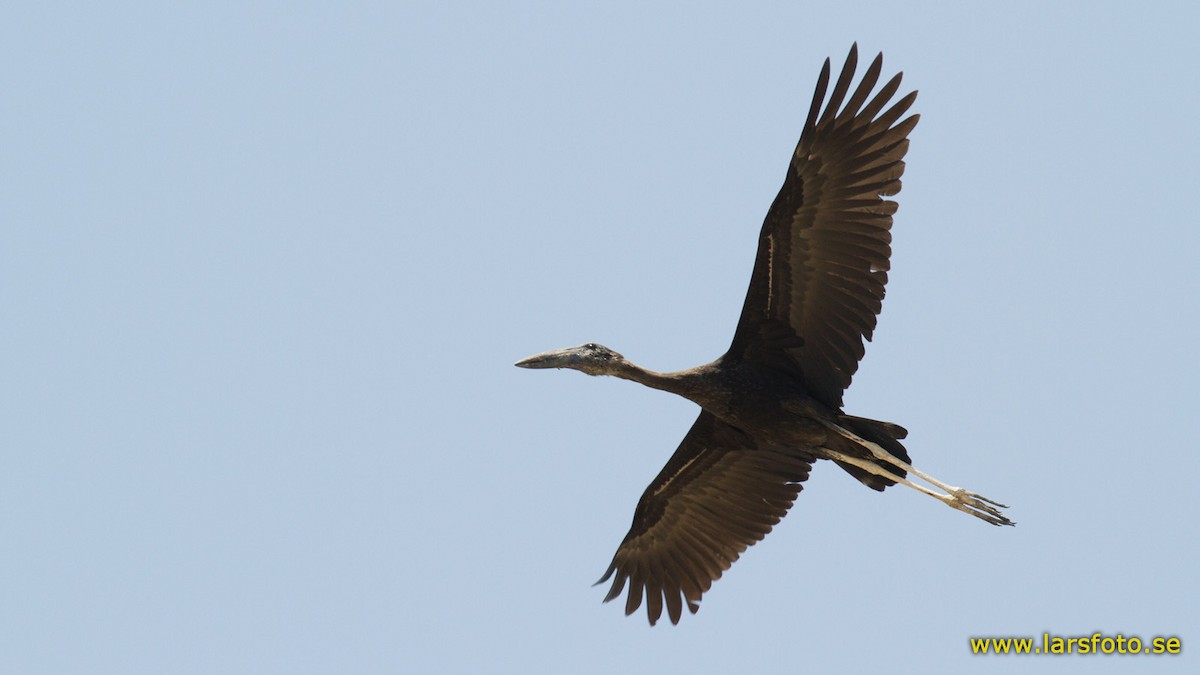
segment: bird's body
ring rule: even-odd
[[[811,108],[780,192],[771,206],[760,233],[758,254],[741,316],[729,351],[712,363],[675,373],[659,373],[636,366],[611,349],[594,343],[535,355],[516,364],[528,368],[571,368],[593,375],[611,375],[683,396],[703,408],[694,425],[638,503],[629,532],[601,581],[614,579],[605,601],[618,597],[628,582],[627,615],[639,608],[644,595],[651,624],[656,623],[665,607],[672,622],[678,622],[685,604],[694,613],[702,595],[748,546],[761,539],[788,511],[817,459],[832,460],[875,491],[900,482],[995,525],[1012,525],[995,502],[937,480],[913,468],[902,440],[908,433],[899,425],[845,415],[841,399],[873,332],[883,297],[890,257],[890,229],[896,202],[883,198],[899,192],[909,134],[919,117],[900,119],[915,99],[914,91],[884,110],[900,84],[897,74],[872,97],[882,66],[881,54],[873,62],[852,94],[850,88],[858,58],[854,47],[823,111],[830,72],[829,60],[824,65]],[[946,492],[941,493],[908,481],[909,473]]]

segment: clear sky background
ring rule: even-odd
[[[1197,561],[1200,284],[1197,280],[1200,80],[1196,3],[696,3],[8,3],[0,13],[0,665],[4,673],[415,673],[916,672],[1196,672],[1200,625]],[[513,368],[514,360],[542,350],[597,340],[658,371],[709,362],[728,347],[748,282],[760,221],[779,187],[824,57],[839,65],[853,41],[921,91],[894,239],[893,271],[877,334],[845,400],[851,413],[903,423],[918,467],[1010,504],[1017,528],[995,529],[906,489],[872,493],[832,465],[818,464],[790,515],[712,588],[698,615],[652,629],[591,589],[626,531],[637,499],[695,419],[694,404],[627,382]],[[1183,637],[1183,657],[971,657],[967,636],[1091,633]]]

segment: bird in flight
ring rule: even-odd
[[[641,368],[607,347],[595,343],[533,355],[514,364],[525,369],[570,368],[591,375],[611,375],[686,397],[703,408],[689,432],[638,502],[630,529],[598,584],[613,579],[604,602],[618,598],[628,584],[625,614],[633,614],[645,600],[649,621],[655,625],[665,608],[672,623],[679,622],[684,606],[695,614],[702,596],[747,548],[763,538],[791,507],[816,460],[830,460],[877,492],[900,482],[993,525],[1014,525],[1000,510],[1007,506],[938,480],[914,468],[902,441],[908,432],[900,425],[848,415],[842,411],[843,397],[874,330],[885,292],[895,200],[887,199],[899,193],[909,135],[920,116],[903,117],[916,99],[915,90],[892,103],[902,80],[899,72],[872,95],[882,71],[882,54],[876,56],[852,92],[858,49],[854,44],[829,97],[830,61],[825,60],[809,111],[782,187],[766,215],[743,309],[729,351],[709,364],[666,374]],[[909,481],[911,475],[934,489]]]

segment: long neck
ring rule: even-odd
[[[676,394],[703,405],[706,398],[704,395],[711,386],[704,374],[704,366],[686,370],[667,373],[662,373],[646,369],[627,361],[622,360],[607,374],[637,382],[646,386]]]

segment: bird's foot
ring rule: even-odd
[[[949,495],[940,495],[939,499],[951,507],[974,516],[996,526],[1014,526],[1015,522],[1006,517],[999,509],[1009,508],[1005,505],[964,489],[955,487],[948,487]]]

